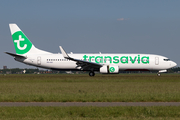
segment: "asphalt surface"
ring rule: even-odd
[[[180,106],[180,102],[0,102],[0,106],[5,106],[9,107],[18,106],[62,106],[66,107],[71,106],[95,106],[100,107],[117,106]]]

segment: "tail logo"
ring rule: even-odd
[[[15,49],[17,54],[25,54],[26,53],[31,49],[32,45],[32,44],[29,40],[24,34],[22,31],[19,31],[15,32],[12,36],[14,43]]]
[[[21,35],[19,35],[19,40],[14,40],[15,43],[17,43],[17,47],[19,50],[23,50],[26,49],[27,45],[28,44],[24,44],[23,48],[22,46],[21,48],[20,43],[22,41],[24,41],[24,37],[23,39]]]

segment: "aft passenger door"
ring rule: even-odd
[[[39,55],[37,58],[37,65],[41,65],[41,57]]]

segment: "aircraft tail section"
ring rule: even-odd
[[[10,29],[12,37],[13,40],[16,53],[17,54],[23,55],[28,54],[51,54],[51,53],[41,50],[35,47],[31,42],[21,30],[16,24],[9,24]]]

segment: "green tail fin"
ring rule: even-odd
[[[49,52],[47,52],[39,49],[34,46],[31,42],[26,36],[20,29],[16,24],[9,24],[10,29],[13,40],[16,53],[17,54],[23,55],[28,53],[29,54],[52,54]]]
[[[24,54],[28,52],[32,47],[32,44],[26,36],[20,29],[16,24],[9,24],[10,29],[14,44],[15,50],[16,50],[16,54]]]

